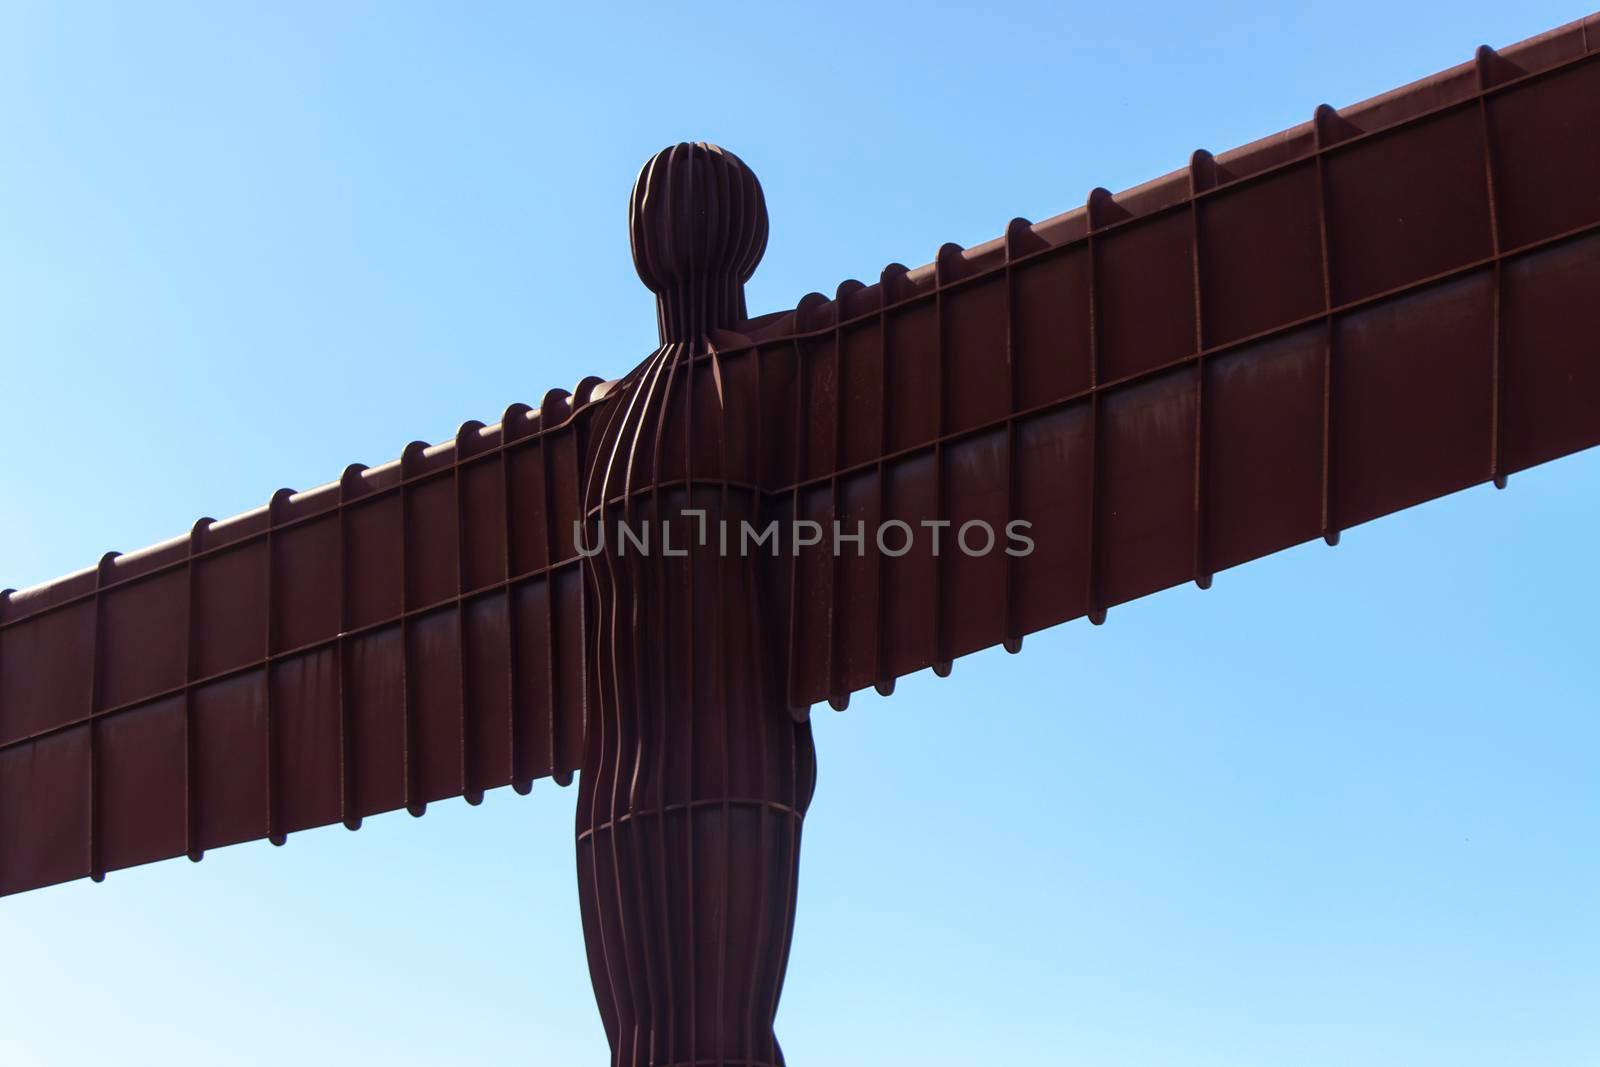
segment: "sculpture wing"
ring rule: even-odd
[[[795,409],[764,412],[786,450],[767,456],[767,483],[781,515],[869,530],[864,552],[823,544],[800,555],[780,581],[790,600],[785,635],[790,706],[847,702],[849,694],[999,643],[1015,650],[1025,634],[1191,580],[1207,586],[1213,573],[1433,498],[1600,443],[1600,138],[1600,38],[1577,24],[1340,112],[1321,107],[1314,121],[1217,157],[1197,152],[1189,168],[1117,196],[1096,189],[1084,208],[1034,226],[1018,219],[1001,239],[966,250],[949,245],[924,269],[888,268],[875,286],[846,282],[831,301],[813,294],[794,311],[747,327],[767,378],[792,377]],[[1000,535],[1016,519],[1030,522],[1031,555],[966,555],[954,541],[960,526],[980,520]],[[925,528],[902,556],[881,552],[870,531],[891,520],[948,522],[937,558]]]
[[[351,466],[339,481],[301,494],[282,490],[263,508],[220,522],[200,520],[190,535],[129,556],[108,555],[95,569],[0,599],[0,895],[211,848],[342,821],[354,829],[365,816],[462,795],[475,803],[484,791],[510,783],[525,793],[537,777],[569,781],[580,760],[584,719],[584,594],[573,540],[589,424],[607,388],[588,378],[572,396],[553,390],[537,412],[516,404],[497,427],[468,423],[451,443],[409,446],[401,460],[373,469]]]

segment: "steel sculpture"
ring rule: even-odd
[[[778,314],[749,318],[742,289],[766,246],[767,213],[756,177],[727,151],[679,144],[645,165],[630,206],[633,259],[657,301],[660,348],[620,381],[587,380],[430,446],[305,492],[280,491],[261,508],[0,600],[0,894],[206,850],[385,812],[582,774],[577,799],[578,877],[591,974],[615,1064],[782,1064],[773,1024],[792,934],[802,821],[816,780],[807,709],[913,672],[998,643],[1018,652],[1025,634],[1190,580],[1207,587],[1216,572],[1430,499],[1600,443],[1600,15],[1396,90],[1222,155],[1197,152],[1186,169],[1038,224],[1015,219],[1000,239],[839,288]],[[1034,550],[968,552],[962,531],[1021,523]],[[882,540],[885,528],[945,531],[944,552],[924,538]],[[780,531],[747,552],[717,531]],[[655,529],[655,551],[607,533]]]

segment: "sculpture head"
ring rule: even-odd
[[[661,150],[644,165],[633,188],[630,206],[630,245],[640,280],[657,295],[658,325],[662,343],[696,341],[715,329],[728,328],[747,318],[742,285],[753,273],[767,245],[768,217],[761,187],[752,171],[733,153],[708,143],[683,143]]]

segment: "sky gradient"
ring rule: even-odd
[[[639,164],[668,142],[709,139],[738,152],[764,182],[772,243],[747,292],[753,314],[793,306],[803,294],[999,235],[1010,217],[1044,218],[1080,204],[1091,187],[1123,188],[1309,118],[1317,103],[1347,104],[1588,13],[1556,3],[1278,4],[661,6],[0,3],[0,411],[0,586],[25,587],[265,502],[275,489],[326,483],[351,462],[378,463],[590,374],[618,376],[655,346],[654,306],[628,259],[625,202]],[[1600,452],[1590,452],[1349,531],[1337,550],[1316,543],[1114,610],[1104,628],[1079,621],[1030,638],[1019,658],[992,650],[817,717],[820,787],[806,827],[796,942],[777,1030],[794,1067],[988,1064],[1588,1066],[1600,1061],[1600,697],[1596,697]],[[605,1045],[584,962],[571,847],[573,793],[544,781],[526,799],[511,793],[300,834],[279,850],[261,842],[0,900],[0,1064],[605,1063]]]

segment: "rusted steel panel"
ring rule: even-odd
[[[0,894],[178,855],[199,859],[209,848],[341,822],[355,829],[366,816],[404,807],[419,815],[430,802],[511,784],[525,791],[536,777],[570,780],[582,757],[584,673],[582,584],[572,534],[587,425],[608,387],[588,378],[574,396],[552,391],[540,412],[514,406],[498,427],[471,423],[444,446],[412,445],[399,462],[370,470],[352,466],[339,481],[304,493],[279,492],[266,507],[226,521],[200,520],[190,535],[129,556],[108,555],[95,570],[0,599]]]
[[[1503,276],[1501,345],[1504,354],[1500,438],[1502,469],[1509,474],[1600,443],[1600,429],[1595,416],[1600,407],[1600,299],[1600,233],[1539,250],[1505,266]],[[1573,345],[1581,346],[1569,359],[1545,355]]]

